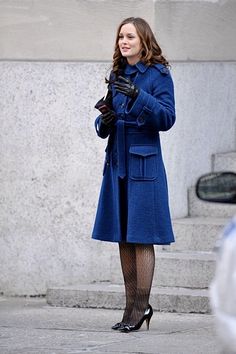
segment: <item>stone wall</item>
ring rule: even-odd
[[[1,155],[0,180],[0,201],[1,205],[0,222],[0,292],[16,295],[45,293],[47,286],[63,285],[100,280],[109,281],[109,266],[112,255],[117,251],[117,245],[90,240],[100,185],[103,160],[106,141],[97,138],[93,126],[95,115],[94,104],[103,94],[105,89],[104,78],[110,67],[116,25],[124,18],[132,15],[145,17],[155,30],[165,53],[172,64],[172,73],[175,84],[177,119],[176,125],[168,133],[162,133],[162,146],[168,174],[172,217],[187,216],[187,188],[194,184],[199,175],[211,169],[211,153],[235,150],[235,120],[236,104],[234,97],[236,78],[236,49],[234,45],[235,22],[233,21],[236,5],[235,1],[75,1],[47,0],[0,1],[0,116],[1,126],[0,133]]]

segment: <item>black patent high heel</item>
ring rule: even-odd
[[[118,329],[122,332],[129,333],[127,332],[135,331],[140,329],[144,321],[146,321],[147,329],[148,330],[149,330],[149,326],[151,318],[153,314],[153,310],[151,306],[152,305],[148,305],[148,307],[144,314],[144,315],[138,323],[134,325],[128,324],[124,324],[124,326],[122,328]]]
[[[119,322],[117,323],[111,327],[113,330],[119,330],[117,329],[121,330],[126,324],[123,322]]]

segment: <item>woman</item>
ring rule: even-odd
[[[174,93],[172,79],[168,68],[169,64],[163,56],[160,48],[148,23],[144,19],[131,17],[123,21],[118,28],[113,59],[113,67],[109,81],[109,91],[101,111],[104,112],[94,121],[98,137],[105,138],[109,136],[103,173],[103,179],[93,233],[94,239],[119,243],[120,257],[125,286],[126,300],[126,305],[122,320],[114,325],[112,329],[127,332],[139,329],[146,319],[147,329],[153,313],[152,308],[149,304],[149,300],[155,264],[154,244],[166,245],[174,241],[170,217],[166,176],[162,158],[159,135],[159,131],[166,131],[171,128],[175,121]]]

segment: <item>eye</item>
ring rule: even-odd
[[[118,38],[121,39],[124,37],[122,34],[119,34]]]

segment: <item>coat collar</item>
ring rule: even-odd
[[[124,70],[124,73],[128,75],[131,75],[137,72],[138,70],[140,73],[144,73],[148,68],[148,66],[146,66],[143,62],[139,61],[137,64],[133,65],[131,65],[127,64]]]

